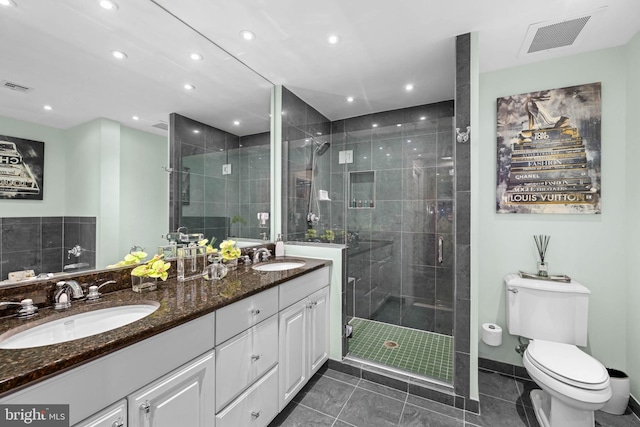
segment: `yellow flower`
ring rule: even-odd
[[[124,260],[120,261],[115,264],[107,266],[107,268],[121,267],[124,266],[133,265],[137,264],[141,262],[147,257],[147,253],[140,251],[132,252],[124,256]]]
[[[241,251],[239,248],[235,247],[236,243],[234,240],[224,240],[220,245],[220,252],[223,259],[228,260],[232,260],[237,258],[241,255]]]
[[[137,266],[131,271],[131,275],[141,277],[159,278],[164,281],[166,281],[168,277],[168,271],[171,265],[169,262],[162,261],[163,255],[155,255],[154,258],[145,264]]]

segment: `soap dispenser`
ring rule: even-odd
[[[284,256],[284,243],[282,239],[282,235],[278,233],[278,237],[275,244],[275,255],[276,257],[280,257]]]

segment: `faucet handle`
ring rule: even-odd
[[[17,311],[17,317],[22,318],[28,318],[32,317],[36,315],[38,311],[38,307],[33,304],[33,299],[23,299],[20,304],[21,304],[21,308]]]
[[[102,294],[99,291],[100,288],[104,286],[109,284],[113,284],[118,283],[114,280],[108,280],[103,283],[99,285],[96,285],[94,281],[89,288],[88,293],[86,297],[86,301],[90,302],[91,301],[95,301],[99,300]]]
[[[0,302],[0,306],[18,305],[22,306],[14,315],[19,318],[23,318],[23,319],[32,317],[36,315],[38,311],[38,307],[33,304],[33,299],[24,299],[20,302]]]
[[[250,259],[249,255],[244,255],[239,258],[241,258],[244,265],[250,265],[252,264],[251,257]]]

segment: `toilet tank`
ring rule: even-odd
[[[588,302],[590,291],[586,287],[575,281],[566,283],[535,279],[525,279],[516,274],[511,274],[504,277],[506,297],[506,309],[507,329],[511,335],[516,335],[532,339],[539,339],[583,346],[587,345]]]

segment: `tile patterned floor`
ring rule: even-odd
[[[451,336],[444,335],[358,318],[354,318],[350,323],[353,327],[353,333],[349,343],[349,355],[361,359],[385,365],[450,383],[452,379],[452,353],[453,340]],[[398,343],[397,347],[384,346],[386,342]]]
[[[329,369],[320,374],[315,375],[307,385],[268,427],[311,427],[318,426],[349,427],[408,426],[448,427],[538,427],[528,396],[529,391],[537,387],[531,380],[516,378],[495,372],[480,370],[479,375],[480,401],[481,414],[471,413],[339,372]],[[596,427],[640,427],[640,420],[630,412],[620,417],[597,411],[596,416]]]

